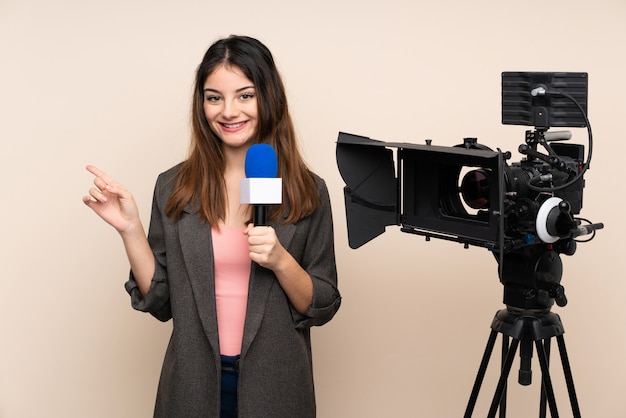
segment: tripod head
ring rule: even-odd
[[[564,287],[560,284],[563,270],[562,262],[558,252],[548,246],[530,246],[504,255],[504,261],[500,279],[504,287],[504,303],[509,307],[521,310],[537,310],[550,309],[554,302],[559,306],[565,306],[567,302]],[[503,260],[498,260],[500,264]]]

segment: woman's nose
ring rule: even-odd
[[[225,101],[224,104],[223,115],[228,118],[236,117],[239,113],[239,107],[236,101],[232,100],[233,101]]]

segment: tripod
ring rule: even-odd
[[[574,417],[580,418],[580,413],[570,366],[563,336],[564,330],[559,316],[547,310],[537,312],[517,310],[512,308],[508,308],[497,312],[491,326],[491,331],[467,407],[464,418],[471,417],[498,333],[502,333],[502,368],[500,377],[487,418],[494,418],[499,407],[501,418],[506,417],[506,389],[507,381],[517,349],[520,348],[521,365],[519,375],[519,383],[523,385],[531,385],[531,373],[530,366],[532,354],[532,343],[534,341],[542,374],[542,389],[540,403],[540,418],[546,418],[546,400],[549,406],[551,417],[558,418],[558,412],[549,369],[550,342],[552,337],[556,337],[560,354],[571,405]],[[509,336],[513,340],[509,346]]]

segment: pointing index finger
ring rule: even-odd
[[[86,168],[89,172],[100,178],[104,181],[109,184],[115,183],[114,179],[109,176],[105,173],[96,167],[92,165],[87,165]]]

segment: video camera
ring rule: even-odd
[[[560,307],[567,303],[561,283],[562,266],[559,254],[574,255],[579,236],[591,234],[590,241],[603,226],[575,216],[581,212],[584,183],[583,175],[589,169],[593,145],[591,128],[587,116],[588,73],[502,72],[502,124],[534,126],[535,130],[528,130],[518,151],[527,157],[519,162],[507,163],[512,153],[491,149],[479,143],[476,138],[465,138],[462,144],[454,146],[436,146],[428,139],[425,144],[385,142],[361,136],[340,132],[337,141],[337,164],[345,184],[344,192],[349,242],[350,248],[358,248],[384,232],[387,226],[398,225],[403,232],[463,243],[466,248],[470,245],[484,247],[491,251],[498,262],[500,279],[505,288],[504,301],[507,306],[522,310],[549,309],[555,299]],[[562,143],[572,137],[569,131],[548,132],[553,127],[586,127],[589,141],[586,162],[583,145]]]

